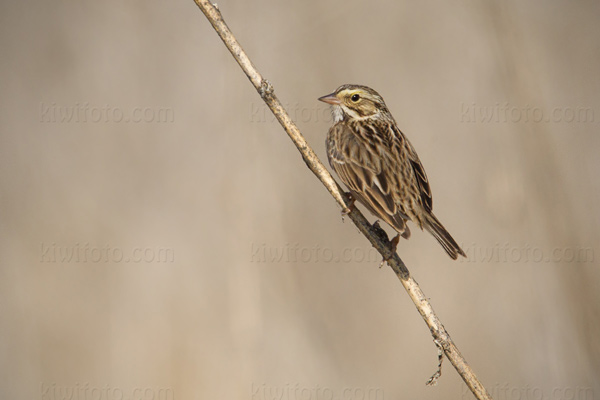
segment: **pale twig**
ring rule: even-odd
[[[363,234],[384,258],[396,274],[428,326],[437,346],[442,348],[445,354],[477,399],[491,399],[490,395],[478,379],[459,351],[432,308],[430,303],[397,254],[392,254],[388,238],[381,234],[381,229],[373,228],[359,210],[351,206],[351,202],[313,151],[274,93],[273,86],[263,78],[244,51],[222,18],[221,11],[210,2],[205,0],[194,0],[205,15],[251,82],[263,100],[271,110],[286,132],[298,149],[308,167],[324,185],[343,210],[350,210],[347,214]]]
[[[426,383],[427,386],[436,386],[440,377],[441,377],[442,370],[443,354],[443,349],[441,345],[438,341],[434,339],[434,343],[435,343],[438,349],[438,368],[436,371],[429,379]]]

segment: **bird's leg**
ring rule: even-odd
[[[350,203],[347,208],[346,208],[341,211],[342,222],[344,222],[344,217],[349,214],[354,210],[355,206],[355,199],[350,192],[347,192],[346,195],[349,199]]]
[[[396,253],[400,238],[401,234],[397,234],[390,242],[390,246],[391,254],[389,257],[384,257],[381,262],[379,268],[380,268],[393,257]]]

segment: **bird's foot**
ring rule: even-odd
[[[391,253],[389,257],[384,257],[381,262],[378,268],[382,268],[384,264],[388,262],[396,253],[398,244],[400,239],[401,234],[397,234],[391,241],[390,243],[390,247]]]
[[[341,214],[342,222],[344,222],[344,217],[351,213],[355,208],[355,199],[352,195],[352,194],[348,192],[346,194],[349,199],[349,204],[346,208],[341,211]]]

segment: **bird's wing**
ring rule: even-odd
[[[394,132],[393,137],[397,140],[400,148],[400,151],[405,150],[416,179],[422,204],[426,211],[431,212],[433,207],[432,200],[432,193],[426,173],[422,164],[413,146],[398,128],[395,124],[391,126]]]
[[[362,203],[375,215],[381,218],[401,233],[410,234],[404,220],[409,218],[402,214],[395,201],[391,188],[396,184],[388,181],[397,177],[389,177],[384,173],[382,151],[385,152],[383,145],[376,140],[361,141],[343,124],[336,124],[331,128],[327,144],[327,152],[330,165],[356,198]]]

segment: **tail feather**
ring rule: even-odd
[[[438,241],[452,259],[457,259],[459,255],[466,257],[464,252],[440,222],[432,213],[428,213],[425,221],[423,227],[429,231]]]

